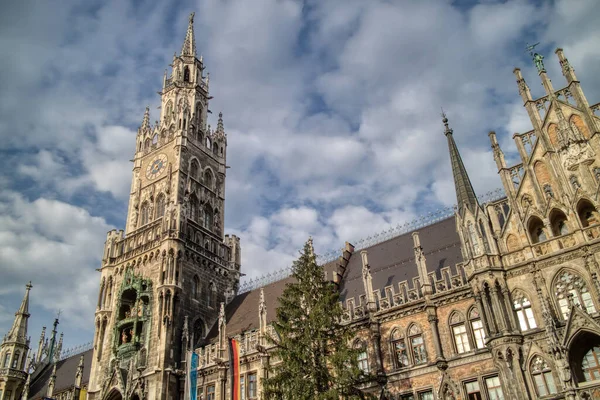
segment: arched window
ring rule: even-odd
[[[487,238],[487,233],[484,224],[482,220],[479,220],[479,228],[480,232],[483,242],[484,248],[486,252],[490,252],[490,250]]]
[[[199,165],[197,161],[198,160],[193,159],[191,162],[190,169],[190,177],[191,177],[197,180],[199,179],[199,175],[198,173],[199,169]]]
[[[468,336],[467,329],[463,315],[455,311],[451,314],[450,319],[450,327],[453,335],[456,353],[460,354],[462,353],[469,352],[471,349]]]
[[[586,352],[582,360],[581,364],[583,375],[583,377],[586,382],[600,379],[600,346],[594,346]]]
[[[151,141],[149,138],[145,140],[144,151],[147,152],[150,150],[151,146]]]
[[[187,65],[184,69],[184,74],[183,78],[184,82],[190,82],[190,71],[188,66]]]
[[[535,385],[538,396],[544,396],[557,393],[557,390],[552,372],[547,363],[545,359],[539,356],[535,356],[532,360],[531,365],[531,375]]]
[[[218,147],[217,143],[213,143],[213,154],[217,155],[218,153]]]
[[[553,236],[559,236],[563,235],[568,234],[567,219],[566,215],[561,211],[557,209],[553,209],[550,214],[550,221],[552,229]]]
[[[355,347],[357,350],[357,362],[358,368],[363,372],[361,373],[368,374],[369,372],[369,367],[367,347],[364,343],[358,341],[355,343]]]
[[[509,234],[506,240],[507,249],[509,252],[517,250],[521,247],[520,246],[518,238],[513,234]]]
[[[589,201],[585,200],[581,200],[577,206],[578,215],[582,225],[584,228],[590,226],[597,224],[600,220],[596,209]]]
[[[193,338],[194,348],[198,348],[199,347],[204,335],[204,325],[202,320],[200,319],[199,319],[194,322],[193,329]]]
[[[10,362],[12,353],[9,350],[5,355],[4,361],[3,364],[3,368],[8,368],[10,366]]]
[[[173,105],[172,101],[169,101],[166,106],[164,114],[164,120],[167,122],[169,122],[172,117],[173,111]]]
[[[469,313],[469,320],[473,335],[475,347],[478,349],[481,349],[485,347],[485,333],[482,320],[481,319],[477,308],[473,307]]]
[[[568,271],[564,271],[556,278],[555,285],[555,293],[558,300],[559,307],[564,319],[568,318],[571,306],[570,305],[570,299],[572,300],[573,304],[580,307],[588,313],[594,313],[596,310],[592,297],[585,282],[580,276]]]
[[[407,352],[406,343],[399,329],[395,329],[392,333],[390,337],[391,345],[393,360],[393,364],[395,368],[401,368],[405,367],[409,365],[408,353]]]
[[[417,325],[414,324],[409,327],[408,332],[409,339],[411,348],[411,352],[413,360],[415,365],[422,364],[427,362],[427,355],[423,336],[421,330]]]
[[[164,216],[165,208],[165,197],[162,193],[157,197],[156,204],[156,218],[160,218],[160,217]]]
[[[17,350],[14,355],[12,361],[12,368],[14,369],[18,369],[18,366],[20,358],[20,352]]]
[[[557,129],[557,125],[555,124],[550,124],[547,128],[548,135],[551,143],[554,147],[557,147],[559,143]]]
[[[212,229],[213,227],[213,213],[211,208],[209,204],[206,204],[204,208],[204,227],[208,229]]]
[[[529,232],[532,243],[535,244],[547,240],[547,237],[545,232],[543,223],[540,219],[536,217],[532,217],[529,222]]]
[[[204,182],[205,186],[212,190],[213,188],[213,175],[210,169],[206,169],[204,173]]]
[[[205,144],[208,149],[211,149],[212,145],[211,147],[211,139],[208,137],[206,137],[206,144]],[[210,130],[209,130],[207,134],[210,134]],[[210,129],[210,126],[209,127]]]
[[[537,328],[537,324],[534,316],[530,301],[528,299],[523,293],[519,292],[515,292],[513,295],[513,303],[514,309],[517,314],[521,330],[522,332],[532,329]]]
[[[200,283],[199,279],[197,275],[196,274],[193,278],[192,283],[192,289],[193,297],[196,299],[200,299]]]
[[[198,214],[199,210],[198,206],[198,202],[195,196],[193,194],[189,201],[189,209],[190,207],[189,215],[192,220],[198,222]]]
[[[150,220],[149,211],[149,206],[147,202],[144,202],[141,207],[141,221],[140,225],[142,226],[147,224]]]
[[[479,244],[477,238],[474,225],[470,221],[467,226],[468,236],[469,234],[469,240],[471,243],[473,254],[475,256],[480,254]]]
[[[152,144],[155,145],[158,143],[158,134],[155,134],[152,139]]]

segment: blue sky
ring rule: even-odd
[[[511,134],[530,129],[512,71],[520,66],[534,95],[542,95],[542,87],[524,46],[537,41],[556,89],[565,84],[553,49],[562,47],[581,80],[590,104],[600,102],[600,80],[594,75],[600,68],[600,8],[597,1],[497,1],[271,0],[115,1],[8,2],[0,14],[0,167],[0,332],[7,331],[23,294],[25,282],[32,280],[30,333],[35,344],[42,325],[50,326],[58,309],[62,309],[61,326],[67,347],[91,340],[101,250],[107,230],[124,226],[135,134],[146,105],[151,105],[151,121],[157,119],[163,72],[183,43],[189,12],[195,11],[197,48],[210,72],[213,117],[223,110],[228,140],[228,176],[226,184],[226,231],[241,236],[243,271],[252,278],[289,265],[308,236],[313,235],[318,252],[323,253],[456,202],[439,107],[444,107],[478,195],[500,186],[486,133],[494,129],[509,160],[517,160]]]

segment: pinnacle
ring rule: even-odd
[[[185,39],[182,47],[181,56],[196,56],[195,37],[193,27],[194,17],[196,13],[192,12],[189,17],[189,22],[188,27]]]

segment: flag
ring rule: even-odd
[[[192,350],[190,360],[189,366],[190,364],[189,371],[189,384],[190,384],[189,388],[190,400],[196,400],[197,392],[197,376],[198,358],[198,354]]]
[[[231,385],[231,400],[241,400],[240,385],[240,368],[239,349],[239,345],[238,341],[234,339],[230,339],[229,342],[230,379]]]

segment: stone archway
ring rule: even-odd
[[[570,369],[575,379],[578,384],[585,382],[594,382],[600,385],[600,336],[587,330],[579,332],[571,342],[569,352],[569,363]]]

